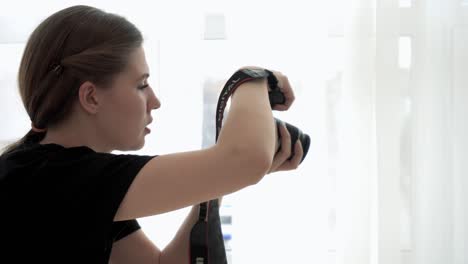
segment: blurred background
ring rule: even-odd
[[[17,89],[17,71],[24,47],[30,33],[44,18],[61,9],[76,4],[90,5],[124,16],[141,30],[145,38],[144,46],[151,73],[150,81],[163,106],[153,113],[152,134],[146,138],[146,146],[138,154],[161,154],[205,148],[215,143],[215,109],[219,94],[227,78],[240,66],[255,65],[281,71],[288,76],[296,94],[296,103],[286,112],[274,112],[274,116],[295,126],[311,136],[311,146],[307,157],[298,170],[269,174],[258,184],[224,197],[221,210],[224,236],[230,264],[256,263],[403,264],[468,264],[468,120],[468,0],[386,0],[272,1],[248,0],[104,1],[2,1],[0,13],[0,120],[4,129],[0,130],[0,147],[21,137],[30,129],[30,121],[22,105]],[[190,208],[184,208],[174,212],[138,219],[149,238],[162,249],[171,239]]]

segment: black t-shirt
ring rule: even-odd
[[[136,220],[113,222],[114,217],[127,191],[138,172],[154,156],[122,154],[98,153],[85,146],[68,148],[55,144],[25,144],[14,151],[0,156],[0,263],[108,263],[113,243],[140,228]]]

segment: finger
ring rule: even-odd
[[[283,163],[277,168],[275,169],[278,171],[284,171],[297,169],[300,163],[303,154],[302,145],[299,140],[297,140],[295,146],[294,144],[295,152],[295,153],[292,159],[290,160],[288,160]]]
[[[285,104],[288,109],[291,106],[295,99],[294,91],[293,91],[288,78],[285,76],[284,76],[282,84],[283,85],[281,89],[280,87],[281,92],[285,95],[286,100]]]
[[[281,146],[285,146],[281,148],[283,152],[287,159],[291,154],[291,147],[290,149],[291,143],[291,136],[288,130],[285,122],[281,121]]]
[[[285,146],[290,146],[291,142],[291,137],[285,123],[281,121],[280,128],[280,140],[281,140],[280,144],[280,148],[278,152],[278,159],[280,164],[285,160],[280,160],[283,159],[287,159],[291,154],[291,149]]]
[[[295,96],[288,79],[286,76],[277,74],[279,80],[278,82],[278,86],[285,98],[285,102],[282,104],[278,104],[276,105],[272,108],[273,110],[284,111],[288,110],[293,103],[295,99]]]
[[[294,155],[292,159],[290,161],[293,168],[297,168],[301,162],[303,156],[303,152],[302,145],[300,140],[297,140],[295,146]]]
[[[282,147],[285,146],[290,146],[291,144],[291,137],[288,131],[284,122],[280,124],[281,144],[281,145],[280,149],[274,157],[272,164],[269,171],[273,171],[277,169],[283,162],[289,158],[291,154],[291,150],[290,147]]]
[[[285,106],[287,105],[281,104],[277,104],[271,109],[279,111],[284,111],[288,110],[289,107]]]

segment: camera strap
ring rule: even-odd
[[[199,217],[197,222],[191,230],[190,239],[190,264],[227,264],[226,256],[219,212],[219,206],[218,199],[215,199],[199,204]],[[228,100],[234,92],[241,84],[255,79],[266,78],[270,89],[269,94],[270,104],[272,108],[277,104],[284,104],[285,98],[278,86],[278,81],[272,72],[268,70],[258,69],[244,69],[236,72],[229,78],[221,92],[218,100],[216,112],[216,142],[217,142],[222,123],[225,108]]]

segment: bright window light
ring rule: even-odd
[[[400,37],[399,40],[399,67],[403,69],[408,69],[411,67],[412,47],[411,49],[412,41],[411,37]]]
[[[205,26],[204,39],[207,40],[226,39],[225,26],[225,19],[224,14],[206,14],[205,17]]]
[[[400,8],[408,8],[412,7],[412,0],[400,0],[399,3]]]

